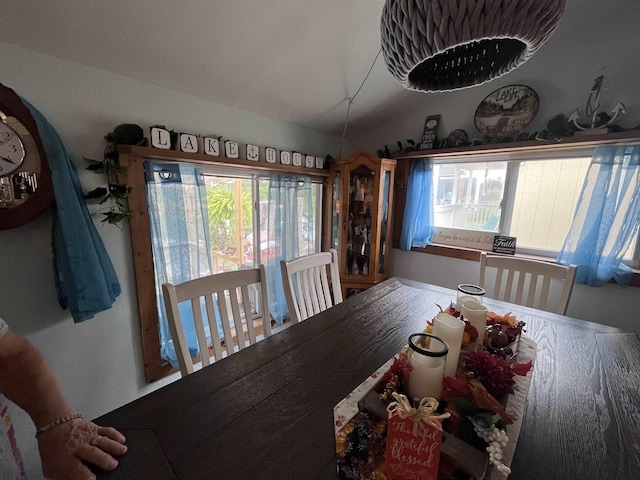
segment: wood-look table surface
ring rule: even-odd
[[[129,449],[115,472],[97,474],[100,479],[162,480],[261,479],[337,479],[333,419],[333,407],[403,346],[411,333],[422,332],[426,321],[456,298],[456,291],[394,277],[322,313],[94,420],[97,424],[115,427],[126,435]],[[488,309],[501,314],[512,311],[527,324],[525,333],[537,343],[537,355],[522,426],[509,480],[640,479],[640,341],[636,335],[610,327],[485,298]]]

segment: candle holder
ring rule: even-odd
[[[486,292],[483,288],[476,285],[470,284],[460,284],[457,288],[456,310],[460,313],[463,302],[468,301],[475,301],[480,304],[484,304],[483,303],[484,296]]]
[[[442,393],[442,381],[444,376],[445,364],[445,358],[449,350],[448,344],[442,339],[434,335],[423,333],[418,333],[410,335],[408,343],[410,348],[409,353],[409,358],[412,370],[409,375],[408,392],[410,399],[415,400],[419,400],[425,397],[432,397],[439,401]]]

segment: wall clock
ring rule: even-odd
[[[36,123],[29,110],[13,90],[0,83],[0,155],[0,230],[19,227],[35,219],[53,203],[54,198],[51,173]]]

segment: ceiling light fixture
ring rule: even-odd
[[[566,0],[386,0],[381,19],[381,43],[384,59],[391,74],[407,89],[428,92],[456,90],[481,84],[508,73],[529,59],[553,33],[563,13]]]

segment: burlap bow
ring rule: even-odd
[[[435,428],[440,428],[433,420],[441,420],[449,417],[450,413],[446,413],[438,415],[433,414],[437,409],[439,403],[435,398],[429,397],[422,398],[417,408],[412,407],[407,397],[394,391],[392,395],[396,401],[389,404],[387,408],[388,412],[396,411],[401,419],[411,418],[413,421],[412,435],[418,436],[418,429],[421,421]]]

